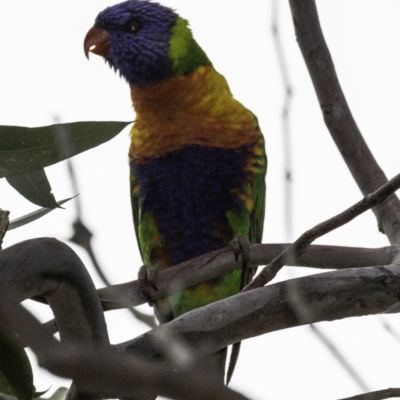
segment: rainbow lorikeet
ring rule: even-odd
[[[166,268],[211,251],[225,247],[235,235],[242,234],[252,242],[261,242],[264,216],[266,159],[263,139],[256,117],[233,97],[225,78],[214,69],[212,63],[193,37],[187,21],[170,9],[159,4],[142,0],[129,0],[106,9],[98,14],[94,26],[87,34],[84,45],[86,56],[91,52],[101,56],[126,79],[130,87],[132,102],[137,116],[131,131],[130,161],[132,209],[137,238],[144,263],[157,265]],[[224,276],[188,289],[157,302],[155,306],[156,315],[161,322],[167,322],[189,311],[238,293],[249,277],[242,278],[245,271],[238,270]]]

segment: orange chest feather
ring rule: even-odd
[[[211,66],[203,67],[188,75],[173,77],[164,82],[143,88],[131,87],[131,94],[134,108],[136,112],[136,121],[131,131],[131,155],[138,160],[175,150],[187,145],[201,145],[222,148],[238,148],[245,144],[256,142],[260,134],[255,116],[240,103],[234,99],[224,77],[216,72]]]

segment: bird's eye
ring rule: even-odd
[[[136,19],[131,19],[127,25],[127,30],[134,33],[138,32],[141,28],[142,26],[140,22]]]

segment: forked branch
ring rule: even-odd
[[[318,16],[315,0],[289,0],[291,10],[298,43],[302,53],[315,89],[321,108],[325,122],[342,156],[360,189],[364,196],[372,192],[387,182],[387,178],[375,159],[367,145],[353,117],[340,85],[331,56],[322,32]],[[392,244],[400,244],[400,201],[394,194],[383,203],[373,209],[377,219],[380,230],[387,235]]]
[[[400,173],[373,193],[369,194],[361,200],[341,213],[317,225],[304,233],[291,245],[286,249],[262,270],[258,276],[242,290],[245,291],[260,287],[271,281],[285,264],[290,260],[294,259],[306,249],[313,241],[327,233],[332,231],[337,228],[344,225],[364,212],[381,203],[390,195],[400,188]]]

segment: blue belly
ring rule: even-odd
[[[176,264],[203,254],[226,246],[233,236],[226,214],[228,210],[240,212],[244,206],[243,202],[235,192],[244,190],[244,185],[250,181],[250,173],[244,169],[251,154],[252,146],[244,146],[238,150],[229,149],[211,148],[205,146],[191,145],[156,158],[150,158],[144,163],[131,163],[139,188],[139,199],[142,212],[148,212],[152,214],[167,249],[172,265]]]

